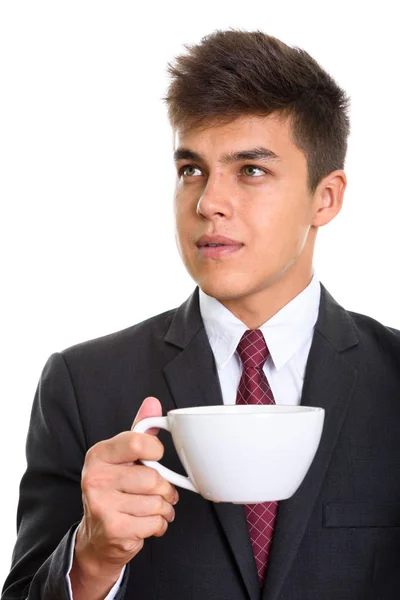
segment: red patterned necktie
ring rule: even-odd
[[[243,370],[239,385],[236,404],[275,404],[274,397],[263,369],[264,364],[269,354],[262,332],[258,330],[247,330],[243,335],[239,343],[237,350],[243,364]],[[264,502],[264,503],[244,505],[247,520],[260,583],[261,587],[264,581],[272,540],[278,504],[277,502]]]

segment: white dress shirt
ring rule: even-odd
[[[311,282],[304,290],[259,328],[263,333],[270,355],[264,365],[264,371],[273,393],[276,404],[299,405],[300,403],[305,370],[319,309],[321,287],[314,274]],[[248,328],[217,300],[200,291],[200,310],[208,338],[215,358],[224,404],[235,404],[242,368],[242,364],[236,350],[242,335]]]
[[[318,315],[321,291],[319,282],[314,274],[310,284],[297,296],[259,328],[263,334],[270,354],[263,368],[277,404],[296,405],[300,404],[305,371],[315,325]],[[236,350],[242,335],[248,328],[216,299],[199,290],[200,311],[215,360],[224,404],[235,404],[242,368],[242,364]],[[124,572],[125,566],[118,580],[104,600],[114,600],[120,585]],[[71,600],[73,599],[69,575],[72,566],[73,552],[75,540],[75,535],[71,543],[70,559],[70,567],[66,576]]]

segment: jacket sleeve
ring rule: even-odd
[[[87,445],[71,378],[62,355],[56,352],[48,360],[43,370],[34,398],[26,444],[27,467],[21,481],[17,517],[17,540],[13,552],[11,569],[3,588],[1,600],[68,600],[69,596],[66,581],[70,545],[74,531],[83,514],[81,490],[81,473],[87,449]],[[128,567],[115,600],[123,600],[129,571]]]

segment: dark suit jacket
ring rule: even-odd
[[[176,508],[176,518],[162,538],[150,538],[128,567],[117,599],[134,600],[385,600],[400,599],[400,334],[367,317],[347,312],[322,288],[320,310],[305,375],[301,404],[325,407],[326,415],[322,439],[316,457],[302,485],[292,498],[280,503],[266,583],[261,595],[243,506],[209,502],[193,492],[180,489],[180,500]],[[82,515],[80,477],[86,451],[91,445],[129,429],[143,398],[151,394],[162,401],[164,413],[177,407],[223,403],[214,360],[199,312],[197,290],[181,307],[117,333],[84,343],[52,355],[45,366],[36,392],[27,442],[27,470],[22,479],[18,515],[19,530],[10,573],[4,587],[2,599],[66,600],[65,579],[68,542]],[[164,465],[183,473],[168,432],[159,432],[165,447]]]

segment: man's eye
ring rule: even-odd
[[[201,175],[202,173],[200,169],[192,165],[187,165],[183,167],[182,167],[180,171],[180,175],[182,175],[186,177],[192,177]]]
[[[250,165],[247,165],[243,167],[243,172],[246,176],[253,177],[259,177],[263,175],[265,175],[265,171],[262,169],[258,167]]]

